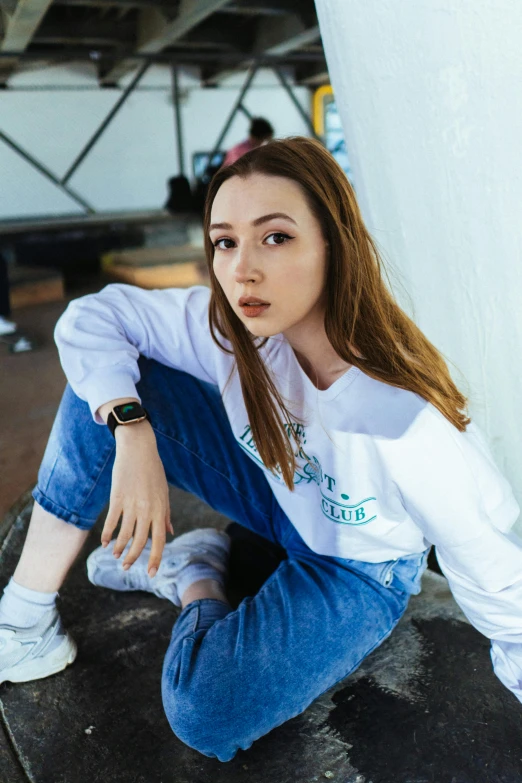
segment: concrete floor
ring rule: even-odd
[[[85,556],[99,543],[94,533],[60,593],[60,610],[80,648],[77,662],[60,675],[25,685],[4,684],[0,690],[0,783],[83,783],[87,780],[124,783],[310,783],[328,779],[344,783],[519,783],[522,779],[521,705],[492,675],[488,642],[466,623],[441,576],[427,571],[422,595],[412,598],[408,612],[390,638],[351,676],[320,697],[306,712],[270,733],[226,765],[206,758],[183,745],[170,731],[161,706],[159,687],[162,660],[177,611],[169,604],[145,593],[121,594],[92,587],[85,576]],[[65,382],[52,339],[54,325],[66,302],[15,313],[20,325],[41,341],[40,351],[12,356],[0,343],[0,409],[3,415],[0,433],[0,591],[8,580],[21,550],[32,505],[30,494]],[[228,521],[191,496],[172,489],[171,507],[176,509],[176,533],[200,526],[224,527]]]
[[[60,592],[59,609],[80,650],[76,662],[64,672],[40,681],[18,685],[7,683],[0,688],[0,783],[226,783],[318,783],[327,779],[343,783],[521,783],[522,771],[521,705],[498,681],[491,671],[488,642],[466,623],[451,596],[444,578],[428,570],[421,595],[413,597],[406,613],[389,639],[361,664],[358,670],[318,698],[305,712],[270,732],[226,764],[203,756],[183,744],[171,732],[162,709],[160,690],[162,662],[178,612],[171,604],[147,593],[119,593],[94,587],[88,582],[84,559],[98,543],[102,519]],[[178,533],[207,524],[222,528],[227,522],[194,497],[175,489],[170,495]],[[31,507],[30,501],[13,520],[0,551],[0,590],[6,582],[19,556]]]

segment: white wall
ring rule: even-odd
[[[178,172],[177,152],[170,67],[152,66],[70,181],[70,185],[98,211],[117,211],[161,208],[167,197],[166,180]],[[97,89],[94,65],[78,64],[74,66],[56,66],[18,74],[9,81],[11,89],[0,92],[0,129],[56,175],[62,177],[77,155],[121,95],[121,90]],[[229,112],[237,99],[245,74],[236,75],[224,81],[220,89],[201,89],[196,70],[184,69],[180,75],[186,174],[192,176],[192,152],[212,149]],[[0,220],[21,217],[82,213],[80,207],[0,140]],[[278,135],[309,135],[306,125],[272,72],[262,69],[256,76],[243,104],[254,115],[263,115],[272,122]],[[244,139],[248,132],[248,121],[243,114],[238,114],[224,142],[224,149]],[[304,109],[310,111],[309,89],[301,87],[294,90]]]
[[[418,325],[464,374],[471,397],[471,414],[485,430],[498,461],[522,502],[521,412],[522,408],[522,210],[521,142],[522,138],[522,45],[522,4],[517,0],[418,0],[406,3],[383,0],[317,0],[317,9],[330,72],[352,160],[357,191],[367,224],[412,296]]]

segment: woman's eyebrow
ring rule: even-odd
[[[256,219],[252,223],[253,226],[257,226],[263,223],[276,218],[281,218],[289,221],[297,225],[296,221],[292,218],[286,214],[281,212],[274,212],[276,213],[271,213]]]
[[[274,212],[276,213],[271,213],[258,218],[252,221],[251,225],[256,227],[264,223],[276,218],[280,218],[285,219],[297,225],[296,221],[292,218],[286,214],[281,212]],[[215,229],[219,229],[230,230],[234,227],[229,223],[223,222],[221,223],[214,223],[209,226],[209,231]]]
[[[232,229],[232,225],[228,223],[224,222],[220,223],[215,223],[210,225],[209,227],[209,231],[211,231],[214,229],[219,229],[230,230]]]

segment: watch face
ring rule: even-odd
[[[145,412],[142,406],[136,402],[133,402],[115,406],[113,410],[118,420],[122,422],[128,422],[145,416]]]

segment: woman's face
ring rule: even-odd
[[[223,183],[214,200],[211,212],[210,238],[214,246],[213,270],[232,308],[250,332],[257,336],[266,337],[285,332],[293,327],[313,323],[323,315],[322,295],[326,276],[326,244],[318,221],[309,207],[301,187],[295,181],[283,177],[254,174],[246,178],[233,177]]]

